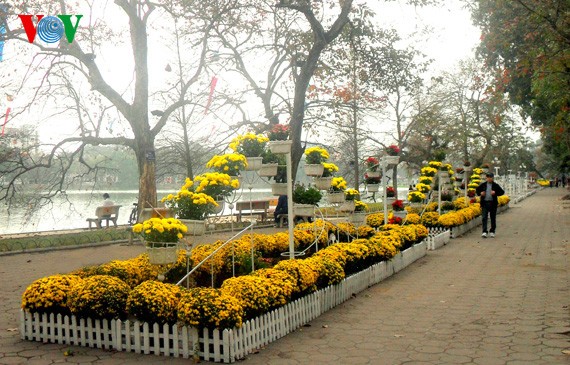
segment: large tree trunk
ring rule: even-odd
[[[154,144],[151,140],[145,144],[141,143],[138,147],[136,153],[137,161],[139,169],[139,199],[138,197],[139,214],[143,208],[151,208],[157,206],[156,171],[156,166]]]

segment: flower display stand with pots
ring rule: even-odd
[[[256,171],[260,170],[262,166],[262,162],[263,158],[261,157],[246,157],[247,163],[247,167],[244,169],[247,171]]]
[[[331,187],[332,177],[317,177],[319,178],[315,178],[315,185],[318,189],[323,190],[327,190]]]
[[[195,236],[200,236],[204,234],[206,230],[205,220],[178,219],[185,225],[186,225],[187,229],[186,235]]]
[[[269,164],[262,164],[262,165],[258,172],[258,175],[264,177],[272,177],[277,175],[278,171],[278,163],[273,163]]]
[[[342,203],[345,201],[345,196],[344,192],[336,192],[332,193],[329,193],[328,196],[328,200],[331,204],[335,204]]]
[[[157,242],[146,242],[146,252],[149,257],[149,262],[154,265],[163,265],[173,263],[177,261],[178,255],[178,243],[174,242],[173,243]]]
[[[304,167],[305,174],[308,176],[321,177],[324,171],[324,166],[321,164],[306,164]]]
[[[272,194],[276,196],[287,195],[287,183],[273,183],[272,185],[271,183],[272,193]]]
[[[368,192],[378,192],[379,190],[380,184],[367,184],[367,188]]]
[[[315,206],[310,204],[296,204],[296,202],[293,206],[293,213],[294,215],[305,216],[310,216],[314,215],[314,210]]]
[[[292,144],[292,140],[286,140],[282,141],[270,141],[268,142],[268,146],[271,152],[275,154],[285,154],[290,153]]]

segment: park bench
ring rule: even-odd
[[[86,220],[89,224],[89,229],[91,229],[94,222],[97,228],[102,228],[102,222],[106,220],[106,227],[109,227],[109,221],[113,222],[114,226],[117,226],[117,222],[120,206],[121,205],[115,205],[111,206],[101,206],[97,207],[95,212],[96,218],[87,218]]]
[[[237,221],[241,223],[242,215],[254,215],[259,216],[261,221],[264,222],[267,220],[269,207],[270,205],[270,200],[255,200],[251,201],[240,201],[236,203],[236,209],[238,212],[237,217]]]

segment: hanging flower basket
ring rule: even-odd
[[[378,192],[380,184],[367,184],[367,188],[368,192],[374,193],[372,192]]]
[[[381,171],[367,171],[366,173],[369,178],[379,178],[381,173],[379,172]]]
[[[345,196],[344,192],[336,192],[334,193],[330,193],[328,196],[328,201],[332,204],[336,204],[345,202]]]
[[[205,222],[206,221],[201,220],[179,219],[187,228],[187,232],[186,235],[195,236],[199,236],[204,234],[206,229]]]
[[[304,166],[304,170],[307,176],[313,176],[318,177],[322,176],[322,175],[324,171],[324,166],[321,164],[307,164]]]
[[[278,163],[273,163],[269,164],[262,164],[261,168],[258,172],[258,175],[264,177],[272,177],[277,175],[278,169]]]
[[[293,207],[293,213],[294,215],[305,216],[310,216],[314,215],[314,207],[316,206],[309,204],[294,204]]]
[[[283,195],[287,195],[287,183],[273,183],[271,186],[272,190],[272,194],[278,196]]]
[[[178,255],[178,243],[167,243],[161,242],[157,243],[151,242],[146,242],[147,247],[146,251],[149,257],[149,262],[154,265],[163,265],[173,263],[177,261]]]
[[[247,163],[247,167],[244,169],[247,171],[256,171],[260,170],[262,166],[262,162],[263,158],[261,157],[246,157]]]
[[[323,190],[327,190],[331,187],[332,177],[318,177],[320,178],[315,178],[315,185],[318,189]]]
[[[383,159],[387,164],[388,165],[397,165],[399,162],[399,156],[384,156]]]
[[[268,144],[270,151],[275,154],[285,154],[290,153],[292,144],[292,140],[286,140],[284,141],[269,141]]]

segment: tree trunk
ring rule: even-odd
[[[155,150],[153,141],[151,141],[138,147],[136,153],[137,161],[139,168],[139,195],[138,199],[139,215],[143,208],[152,208],[157,206],[156,172]]]

